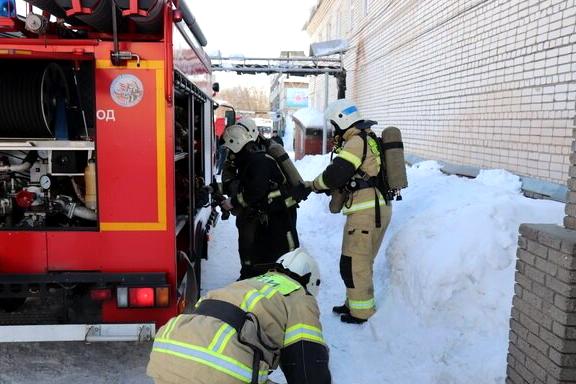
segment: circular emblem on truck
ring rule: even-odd
[[[142,100],[144,91],[143,84],[139,78],[131,74],[123,74],[116,77],[112,82],[110,89],[111,96],[115,103],[123,107],[132,107],[138,104]]]

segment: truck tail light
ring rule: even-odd
[[[127,308],[128,306],[128,288],[126,287],[118,287],[116,292],[117,300],[117,306],[120,308]]]
[[[161,307],[166,307],[170,305],[169,287],[118,287],[116,291],[117,305],[120,308],[138,308]]]
[[[155,288],[156,300],[156,306],[163,307],[167,307],[169,304],[169,288],[167,287],[157,287],[159,288]]]
[[[140,288],[129,288],[129,303],[130,307],[153,307],[155,303],[155,295],[154,288],[144,288],[138,287]]]
[[[112,290],[108,288],[100,288],[96,289],[92,289],[90,292],[90,296],[93,301],[104,301],[108,300],[112,298]]]

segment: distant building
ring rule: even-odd
[[[286,125],[286,121],[292,113],[299,109],[308,107],[309,81],[307,77],[295,76],[289,76],[282,74],[275,74],[272,79],[270,91],[271,109],[271,115],[273,118],[273,128],[278,130],[279,134],[282,136]],[[280,57],[303,57],[306,55],[301,51],[282,51]],[[285,63],[289,66],[289,60]]]
[[[503,168],[533,181],[563,186],[568,177],[572,131],[575,127],[576,75],[576,35],[574,31],[576,4],[572,2],[519,0],[466,2],[445,0],[429,1],[322,0],[318,2],[305,27],[314,42],[343,38],[348,40],[350,48],[343,57],[347,73],[347,96],[357,102],[362,114],[378,122],[379,129],[393,124],[402,130],[407,153],[421,158],[441,160],[452,164],[482,168]],[[310,106],[320,110],[324,108],[324,80],[319,76],[310,80]],[[331,78],[329,88],[330,101],[336,99],[336,83]]]

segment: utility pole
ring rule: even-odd
[[[327,129],[328,129],[326,117],[325,115],[323,121],[322,143],[322,155],[326,154],[327,142]],[[329,78],[327,73],[325,73],[324,76],[324,111],[325,111],[328,105],[329,85]]]

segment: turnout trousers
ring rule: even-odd
[[[374,261],[380,247],[387,227],[391,219],[392,205],[382,205],[380,208],[381,226],[376,229],[375,218],[375,209],[371,208],[348,214],[343,234],[342,251],[340,262],[340,273],[346,287],[346,304],[352,316],[362,319],[367,319],[375,313],[375,305],[373,279],[373,269]]]
[[[236,224],[238,231],[238,247],[241,265],[240,279],[244,279],[256,276],[266,272],[273,263],[281,256],[299,247],[299,240],[296,228],[296,207],[292,207],[282,211],[268,214],[264,222],[256,215],[245,209],[240,210],[236,217]]]
[[[252,277],[257,275],[253,268],[254,260],[254,249],[255,247],[257,234],[259,230],[260,224],[259,220],[256,216],[252,215],[245,209],[240,208],[236,217],[236,226],[238,230],[238,250],[240,258],[241,267],[240,276],[241,279]]]

